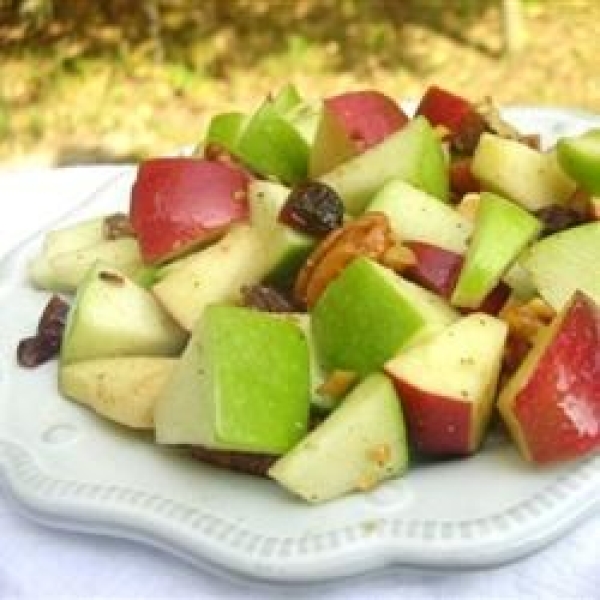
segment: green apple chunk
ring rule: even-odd
[[[164,444],[192,444],[207,448],[279,454],[287,451],[305,435],[307,427],[310,393],[309,362],[307,343],[301,329],[291,322],[273,315],[244,308],[221,305],[210,305],[195,328],[187,347],[156,407],[155,422],[157,442]]]
[[[564,171],[581,186],[593,194],[600,194],[600,129],[593,129],[577,137],[560,139],[557,145],[557,154],[559,162]]]
[[[296,129],[273,105],[271,101],[266,101],[251,118],[237,142],[236,155],[248,166],[262,175],[274,177],[286,183],[293,183],[303,180],[307,174],[309,147],[305,140]]]
[[[398,276],[392,271],[367,258],[357,258],[337,278],[330,283],[316,304],[312,313],[311,325],[319,360],[327,371],[347,370],[363,376],[377,370],[406,344],[444,327],[456,319],[456,313],[438,296]]]
[[[537,291],[530,274],[522,265],[520,259],[519,259],[507,270],[502,279],[505,284],[509,286],[516,299],[523,300],[528,300],[532,298],[536,295]]]
[[[265,252],[262,238],[255,227],[245,224],[234,226],[218,243],[185,258],[180,263],[167,266],[160,281],[153,286],[152,291],[161,304],[176,321],[187,330],[191,331],[195,323],[210,303],[233,302],[239,299],[240,290],[243,286],[255,283],[260,280],[272,269],[272,257]]]
[[[48,232],[45,236],[42,247],[38,255],[34,256],[28,264],[28,278],[34,286],[43,289],[62,292],[73,292],[90,266],[97,260],[102,260],[130,274],[142,263],[138,246],[133,238],[127,238],[112,240],[106,238],[105,217],[95,217]]]
[[[372,374],[361,382],[342,402],[339,408],[289,452],[277,461],[269,471],[269,475],[289,491],[312,503],[327,501],[355,491],[363,491],[371,489],[384,480],[400,475],[408,467],[408,455],[404,423],[398,398],[390,381],[383,374]]]
[[[446,204],[441,202],[436,198],[399,179],[394,179],[386,184],[377,194],[367,208],[367,212],[381,212],[387,215],[391,226],[395,233],[404,241],[416,241],[430,244],[458,254],[465,254],[467,247],[467,243],[472,231],[472,225],[471,221]]]
[[[325,105],[322,111],[309,157],[309,176],[314,178],[329,172],[337,166],[358,155],[357,145],[345,129],[344,124],[330,108]]]
[[[441,142],[425,118],[419,117],[409,122],[404,128],[390,135],[381,142],[357,156],[343,163],[319,178],[335,190],[344,202],[347,211],[351,214],[356,215],[362,212],[380,188],[392,179],[399,178],[446,202],[449,195],[448,167]]]
[[[279,313],[278,316],[283,319],[289,320],[298,326],[303,332],[307,341],[309,352],[310,384],[311,390],[311,408],[316,410],[319,413],[329,412],[339,404],[340,398],[335,398],[325,393],[321,389],[327,378],[327,374],[322,367],[318,359],[310,324],[310,315],[306,313]]]
[[[90,270],[79,287],[69,314],[61,346],[61,364],[68,364],[88,359],[138,355],[142,356],[161,355],[177,355],[185,345],[186,335],[161,308],[149,292],[136,284],[121,272],[101,263],[97,263]]]
[[[176,362],[175,358],[139,356],[120,357],[86,360],[73,364],[61,365],[59,369],[59,389],[63,395],[91,408],[101,415],[115,422],[136,429],[150,429],[154,427],[154,408],[157,399],[162,392]]]
[[[531,211],[535,211],[550,205],[565,202],[575,190],[575,184],[562,170],[554,153],[544,153],[531,148],[522,143],[485,132],[481,137],[473,157],[471,169],[476,178],[488,189],[514,201]]]
[[[576,290],[582,290],[600,304],[600,222],[593,222],[569,229],[547,237],[537,242],[530,247],[520,262],[530,274],[534,284],[542,297],[556,310],[561,310]]]
[[[288,113],[303,103],[303,99],[295,85],[288,83],[282,87],[275,96],[272,101],[273,106],[275,110],[284,115]]]
[[[451,299],[453,305],[466,308],[477,308],[488,294],[498,283],[503,275],[523,250],[540,233],[541,225],[537,219],[511,201],[491,193],[482,193],[477,211],[474,232],[460,275]]]
[[[481,444],[492,414],[507,332],[507,326],[503,321],[483,313],[473,313],[452,324],[440,333],[402,351],[385,365],[386,372],[393,380],[401,399],[411,440],[419,451],[430,454],[443,455],[460,455],[474,452]]]
[[[75,291],[86,275],[91,266],[98,261],[115,268],[129,276],[133,275],[142,267],[143,263],[138,243],[136,239],[127,237],[111,240],[104,240],[94,244],[71,251],[66,251],[47,257],[42,255],[29,264],[29,275],[33,283],[38,287],[54,291],[71,292]]]
[[[314,239],[296,231],[278,220],[279,214],[287,199],[290,192],[289,188],[275,182],[261,181],[254,181],[249,188],[249,197],[251,226],[255,227],[263,241],[264,252],[271,257],[272,264],[269,272],[265,274],[267,280],[277,282],[286,282],[293,277],[312,249],[315,243]]]
[[[238,112],[229,112],[216,115],[210,121],[205,138],[205,146],[214,144],[225,149],[235,155],[235,153],[238,141],[247,122],[248,118],[244,113]]]

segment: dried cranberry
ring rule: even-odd
[[[279,216],[280,221],[301,232],[318,237],[324,236],[342,225],[344,213],[342,201],[335,190],[323,183],[316,181],[309,181],[293,188]]]
[[[586,220],[585,216],[575,209],[556,205],[552,205],[541,209],[535,212],[538,219],[543,223],[542,236],[548,236],[584,223]]]

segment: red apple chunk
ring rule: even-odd
[[[367,90],[347,93],[326,99],[325,104],[330,111],[337,116],[350,139],[354,142],[361,152],[377,144],[390,134],[400,129],[408,122],[408,118],[399,107],[397,103],[380,92]]]
[[[581,292],[576,292],[571,301],[537,342],[521,366],[504,388],[499,401],[500,410],[522,454],[534,463],[545,464],[577,458],[600,448],[600,309],[591,299]]]
[[[182,254],[203,243],[209,242],[225,232],[234,223],[246,219],[248,214],[247,189],[249,178],[246,172],[233,164],[194,158],[158,158],[141,163],[131,195],[130,216],[133,227],[137,235],[144,261],[148,263],[159,263]]]

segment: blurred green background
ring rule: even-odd
[[[269,92],[292,80],[307,97],[317,98],[351,89],[375,87],[397,98],[418,97],[432,81],[475,99],[491,94],[499,103],[562,105],[600,111],[599,34],[600,2],[594,0],[211,0],[0,0],[0,165],[29,163],[60,164],[135,160],[199,141],[211,113],[233,108],[251,109]],[[507,4],[514,18],[506,19]]]

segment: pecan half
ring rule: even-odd
[[[400,242],[392,230],[387,216],[382,213],[373,212],[361,216],[330,233],[317,247],[306,261],[295,282],[294,295],[298,303],[309,308],[314,305],[328,284],[339,275],[346,266],[357,257],[366,256],[400,272],[405,266],[414,263],[414,257],[410,251],[405,252]]]

